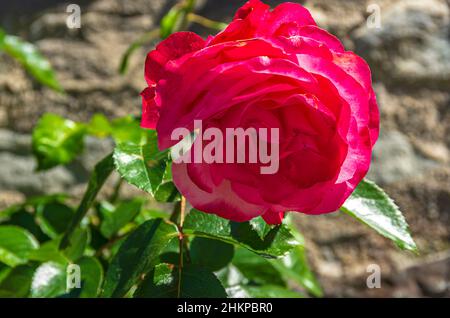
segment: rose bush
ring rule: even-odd
[[[260,175],[259,164],[199,163],[174,163],[172,169],[174,184],[195,208],[235,221],[245,221],[261,215],[268,224],[280,224],[286,211],[294,211],[310,214],[330,213],[339,209],[366,174],[369,168],[372,149],[378,137],[379,129],[379,115],[369,67],[362,58],[346,50],[338,39],[317,26],[307,9],[296,3],[283,3],[273,10],[258,0],[251,0],[240,9],[229,26],[222,32],[205,40],[191,32],[174,33],[148,54],[145,66],[145,76],[148,86],[142,93],[143,105],[142,127],[157,130],[159,148],[163,150],[175,145],[177,141],[170,139],[173,129],[183,127],[193,131],[194,120],[202,120],[204,127],[216,127],[223,131],[230,127],[252,127],[279,128],[279,172],[271,175]]]

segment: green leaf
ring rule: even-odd
[[[60,240],[56,239],[54,240],[48,241],[42,244],[38,249],[31,252],[29,256],[29,260],[33,261],[44,262],[48,262],[50,261],[62,264],[66,264],[69,263],[69,260],[58,248]]]
[[[38,163],[38,170],[45,170],[61,164],[66,164],[72,161],[76,156],[82,152],[83,148],[83,141],[86,131],[85,126],[70,120],[61,117],[55,114],[47,113],[42,116],[33,132],[32,141],[33,152],[37,159]]]
[[[88,228],[76,228],[70,237],[69,241],[66,247],[62,251],[65,257],[72,261],[78,260],[84,253],[89,243],[90,237],[90,233]]]
[[[110,206],[109,209],[106,203],[103,203],[100,207],[100,211],[102,218],[102,222],[100,228],[101,233],[107,238],[111,238],[115,234],[128,223],[132,221],[139,213],[142,207],[143,203],[142,199],[135,199],[130,201],[125,201],[121,203],[115,208]]]
[[[287,289],[279,286],[268,285],[262,286],[249,286],[243,285],[245,286],[236,286],[227,288],[227,292],[230,298],[236,298],[302,298],[302,294]]]
[[[154,195],[155,200],[159,202],[173,202],[181,200],[181,196],[178,190],[172,181],[172,162],[167,162],[165,171],[163,177],[163,179],[156,192]]]
[[[210,271],[200,266],[194,265],[188,265],[182,268],[181,277],[180,291],[178,291],[179,281],[179,268],[172,265],[166,264],[158,264],[154,270],[147,275],[144,281],[136,292],[134,297],[151,298],[174,298],[178,296],[184,298],[226,298],[227,294],[217,277]]]
[[[184,8],[178,5],[172,7],[169,11],[162,19],[160,25],[160,38],[165,39],[173,33],[174,33],[181,21],[184,16]]]
[[[45,205],[39,205],[37,209],[37,219],[40,225],[43,232],[50,237],[54,238],[60,235],[66,230],[68,225],[74,214],[74,211],[69,207],[61,203],[50,203]]]
[[[6,35],[4,31],[0,28],[0,51],[4,51],[19,62],[38,82],[55,90],[55,91],[62,92],[63,90],[57,79],[53,70],[49,62],[41,55],[36,47],[32,44],[24,41],[18,37],[9,35]]]
[[[262,217],[258,217],[249,221],[249,222],[251,226],[257,233],[262,240],[264,240],[265,236],[271,231],[272,227],[266,223]]]
[[[111,135],[117,144],[124,143],[129,143],[138,144],[142,141],[142,137],[145,133],[147,131],[140,127],[140,122],[135,118],[131,116],[127,116],[115,119],[111,122],[112,129]]]
[[[195,237],[192,241],[190,245],[190,255],[192,263],[202,266],[212,271],[218,270],[226,266],[230,263],[233,258],[234,252],[234,246],[221,241],[205,238],[199,237]]]
[[[112,260],[107,272],[105,282],[103,293],[103,297],[123,297],[133,285],[137,283],[142,274],[145,274],[155,266],[160,254],[168,244],[170,240],[178,236],[178,232],[176,226],[161,219],[157,219],[147,221],[141,225],[133,232],[132,232],[122,244],[118,252]]]
[[[246,278],[251,282],[264,285],[268,284],[272,285],[285,286],[286,284],[281,275],[275,267],[271,264],[270,260],[262,257],[246,249],[238,248],[235,253],[232,263],[240,272]]]
[[[408,225],[403,215],[393,200],[389,198],[387,194],[373,182],[367,180],[363,180],[350,197],[341,208],[342,211],[357,219],[375,230],[382,235],[392,240],[399,248],[412,251],[417,253],[418,249],[409,231]]]
[[[14,268],[10,270],[5,278],[1,280],[0,285],[0,298],[23,298],[28,296],[30,289],[33,276],[36,266],[28,265],[22,265]]]
[[[270,258],[276,258],[284,256],[298,244],[294,237],[286,226],[282,225],[274,228],[265,236],[264,240],[261,239],[259,234],[252,227],[248,222],[238,223],[229,221],[212,214],[204,213],[194,209],[187,215],[184,225],[184,233],[190,235],[220,240],[224,242],[240,246],[250,250],[260,255]]]
[[[14,226],[0,226],[0,261],[9,266],[14,267],[26,263],[31,252],[39,247],[39,245],[35,238],[27,231],[21,228]]]
[[[89,134],[99,138],[103,138],[107,137],[112,134],[112,129],[113,129],[108,119],[102,114],[95,114],[91,119],[87,127],[87,131]]]
[[[319,283],[310,268],[306,258],[306,252],[303,246],[298,246],[288,255],[284,258],[279,260],[272,260],[272,264],[282,275],[286,279],[297,283],[304,288],[309,292],[316,297],[322,297],[323,293],[322,289]]]
[[[66,266],[62,264],[53,262],[47,262],[42,264],[37,268],[32,280],[31,289],[31,297],[36,298],[48,298],[60,296],[66,294]]]
[[[81,282],[82,290],[79,296],[81,298],[91,298],[96,297],[99,295],[103,278],[103,267],[97,259],[93,257],[83,257],[76,262],[80,266],[81,278]]]
[[[158,149],[156,131],[147,130],[139,144],[129,143],[122,143],[117,145],[114,152],[114,160],[116,168],[121,176],[129,183],[153,195],[157,190],[161,183],[165,172],[168,156],[168,151],[160,152]]]
[[[56,202],[63,203],[67,199],[68,195],[66,194],[52,194],[50,195],[34,196],[26,199],[23,203],[13,205],[4,210],[0,211],[0,218],[4,217],[8,217],[16,213],[21,211],[27,207],[35,207],[42,204],[46,204]]]
[[[26,230],[30,233],[39,241],[43,241],[48,240],[48,236],[43,232],[37,223],[35,218],[33,214],[23,208],[21,210],[12,214],[8,221],[5,222],[4,225],[12,225],[20,227]]]
[[[61,250],[67,247],[69,243],[70,237],[75,230],[78,226],[92,205],[98,193],[107,179],[113,171],[114,167],[113,158],[111,153],[103,159],[96,165],[92,174],[90,178],[88,186],[86,191],[80,204],[77,209],[75,214],[69,224],[66,232],[61,242]]]

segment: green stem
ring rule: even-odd
[[[221,31],[227,27],[227,24],[217,21],[211,20],[202,16],[198,15],[194,13],[189,13],[187,17],[187,18],[189,22],[196,23],[204,27],[209,29]]]

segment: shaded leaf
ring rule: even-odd
[[[129,290],[138,281],[142,274],[145,274],[155,266],[160,254],[167,245],[171,239],[177,237],[178,233],[176,226],[161,219],[157,219],[147,221],[141,225],[133,232],[132,232],[122,244],[111,262],[106,275],[103,293],[103,297],[123,297]]]
[[[8,275],[1,280],[0,285],[0,298],[20,298],[27,297],[29,293],[31,285],[32,280],[36,266],[30,265],[20,265],[8,271]]]
[[[269,260],[250,251],[246,249],[239,248],[236,249],[232,264],[238,269],[241,274],[251,282],[259,284],[267,284],[272,285],[285,286],[286,284],[278,270],[275,268]]]
[[[132,221],[140,211],[143,205],[143,201],[139,199],[134,199],[134,200],[122,202],[116,207],[112,209],[108,209],[105,205],[105,203],[100,207],[100,211],[102,218],[102,222],[100,228],[101,234],[108,238],[110,238],[115,234],[128,223]]]
[[[182,268],[180,290],[178,292],[179,268],[168,264],[158,264],[153,271],[149,273],[135,294],[135,297],[158,298],[174,298],[178,296],[185,298],[227,298],[225,290],[215,275],[210,271],[200,266],[193,265],[189,265]]]
[[[63,249],[67,247],[69,243],[72,234],[78,226],[92,205],[98,193],[107,179],[113,171],[114,167],[112,153],[100,161],[95,167],[88,184],[87,189],[80,204],[77,209],[75,214],[69,224],[66,232],[61,242],[60,248]]]
[[[46,113],[42,116],[33,131],[32,142],[33,152],[37,159],[38,163],[38,170],[45,170],[61,164],[66,164],[72,161],[76,156],[82,152],[83,148],[83,141],[86,131],[85,126],[70,120],[61,117],[55,114]]]
[[[373,182],[367,180],[363,180],[350,197],[341,208],[342,211],[354,217],[363,223],[374,229],[382,235],[392,240],[399,248],[417,252],[417,247],[409,231],[408,225],[403,215],[393,200],[389,198],[387,194]]]
[[[54,238],[60,235],[66,230],[68,225],[74,214],[74,211],[69,207],[61,203],[51,203],[44,205],[39,205],[37,209],[37,219],[43,232],[50,237]]]
[[[248,222],[238,223],[229,221],[214,215],[201,212],[194,209],[187,215],[184,225],[184,233],[190,235],[220,240],[225,242],[243,247],[263,256],[270,258],[277,258],[285,255],[293,248],[298,245],[298,243],[287,227],[283,225],[273,228],[265,237],[263,241],[259,235]]]
[[[202,266],[212,271],[218,270],[226,266],[230,263],[233,258],[234,252],[234,246],[223,242],[222,241],[199,237],[195,237],[192,241],[190,245],[190,255],[192,263]]]
[[[12,267],[26,263],[31,252],[39,247],[39,245],[35,238],[27,231],[21,228],[14,226],[0,226],[0,262]]]

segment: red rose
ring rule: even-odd
[[[367,173],[370,164],[371,152],[379,134],[379,114],[368,65],[354,53],[346,51],[338,39],[317,26],[307,9],[296,3],[283,3],[273,10],[258,0],[251,0],[240,9],[229,26],[222,32],[205,40],[193,33],[183,32],[173,34],[147,55],[145,77],[149,86],[143,92],[143,127],[157,129],[160,149],[165,149],[178,143],[170,137],[175,129],[183,127],[193,131],[195,120],[202,120],[203,128],[214,127],[224,132],[226,128],[234,127],[279,128],[279,166],[276,174],[260,174],[261,163],[173,163],[173,179],[179,190],[196,209],[236,221],[245,221],[261,215],[270,224],[280,223],[286,211],[295,211],[310,214],[331,213],[340,207]]]

